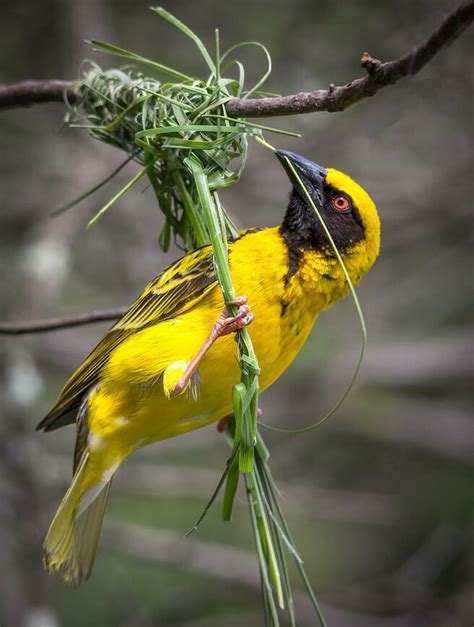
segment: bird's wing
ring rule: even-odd
[[[190,253],[171,265],[160,275],[147,285],[144,291],[122,318],[118,321],[67,382],[56,404],[48,414],[40,423],[37,428],[49,431],[74,422],[76,413],[85,394],[98,383],[103,369],[115,347],[136,331],[176,317],[193,306],[217,285],[213,262],[212,250],[210,246],[206,246]]]

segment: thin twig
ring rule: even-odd
[[[444,47],[452,43],[470,25],[474,18],[474,0],[466,0],[450,13],[440,25],[426,40],[398,59],[383,63],[366,52],[362,55],[361,64],[369,74],[365,77],[358,78],[343,86],[330,85],[329,89],[306,92],[283,97],[240,100],[232,100],[225,106],[229,115],[237,117],[256,117],[279,116],[322,111],[331,112],[342,111],[363,99],[374,95],[383,88],[396,82],[405,77],[416,74],[425,65]]]
[[[114,309],[100,310],[72,316],[58,317],[47,319],[22,322],[0,322],[0,334],[11,335],[16,335],[46,332],[103,321],[110,321],[117,320],[127,311],[128,307],[119,307]]]
[[[419,71],[443,48],[451,44],[470,25],[474,18],[474,0],[465,0],[447,16],[437,29],[419,45],[397,59],[383,63],[366,52],[362,55],[361,64],[369,75],[354,80],[342,86],[330,85],[328,89],[305,92],[282,97],[247,99],[232,99],[227,103],[226,108],[228,114],[235,117],[261,117],[280,116],[324,111],[329,112],[342,111],[363,99],[375,95],[379,90]],[[0,85],[0,109],[31,105],[42,102],[73,102],[77,96],[75,83],[71,81],[45,80],[28,80],[17,83]]]

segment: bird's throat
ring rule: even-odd
[[[291,193],[289,203],[282,223],[279,232],[287,247],[289,258],[289,269],[287,281],[299,270],[301,260],[306,252],[319,252],[331,258],[335,256],[334,252],[323,227],[312,206],[302,198],[294,188]],[[365,236],[364,228],[348,216],[346,221],[339,216],[335,216],[323,210],[321,214],[337,248],[341,254],[363,240]]]

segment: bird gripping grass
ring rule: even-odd
[[[227,242],[238,237],[239,233],[219,200],[218,191],[238,182],[246,162],[249,136],[261,139],[263,129],[289,135],[296,134],[229,117],[224,106],[232,98],[263,94],[259,90],[271,70],[271,59],[265,47],[255,41],[238,44],[221,54],[218,30],[215,39],[215,56],[211,56],[201,41],[188,27],[162,8],[151,9],[195,42],[210,73],[205,81],[116,46],[96,41],[91,42],[96,49],[145,66],[168,77],[166,83],[129,68],[104,70],[92,63],[77,84],[78,98],[68,113],[67,122],[72,126],[86,128],[94,138],[123,150],[127,155],[126,161],[110,176],[87,193],[56,212],[69,208],[109,181],[127,162],[134,161],[140,165],[140,171],[89,221],[89,226],[95,225],[108,209],[141,179],[148,179],[165,219],[159,238],[160,247],[166,252],[172,240],[186,251],[209,243],[213,247],[215,271],[222,290],[224,301],[233,301],[236,296],[229,271]],[[225,481],[223,518],[229,521],[241,473],[244,477],[261,576],[266,624],[273,626],[280,625],[277,606],[286,608],[291,625],[296,625],[287,561],[288,553],[294,558],[321,625],[325,623],[303,567],[303,562],[296,551],[277,497],[277,491],[267,463],[269,453],[257,428],[259,366],[248,331],[244,328],[237,333],[242,381],[232,389],[234,416],[228,430],[232,453],[222,477],[209,503],[193,529],[201,522]],[[268,66],[261,79],[251,89],[245,90],[245,69],[241,62],[230,56],[242,46],[256,46],[263,52]],[[238,78],[225,77],[231,69],[237,69]]]

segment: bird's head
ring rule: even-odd
[[[330,255],[334,253],[322,226],[302,187],[308,191],[323,219],[342,257],[351,256],[358,251],[364,259],[365,270],[372,265],[379,253],[380,241],[380,223],[375,204],[365,190],[344,173],[331,168],[325,168],[295,153],[282,150],[275,152],[293,185],[287,212],[281,227],[282,234],[293,247],[320,250]],[[299,181],[293,170],[297,172]]]

